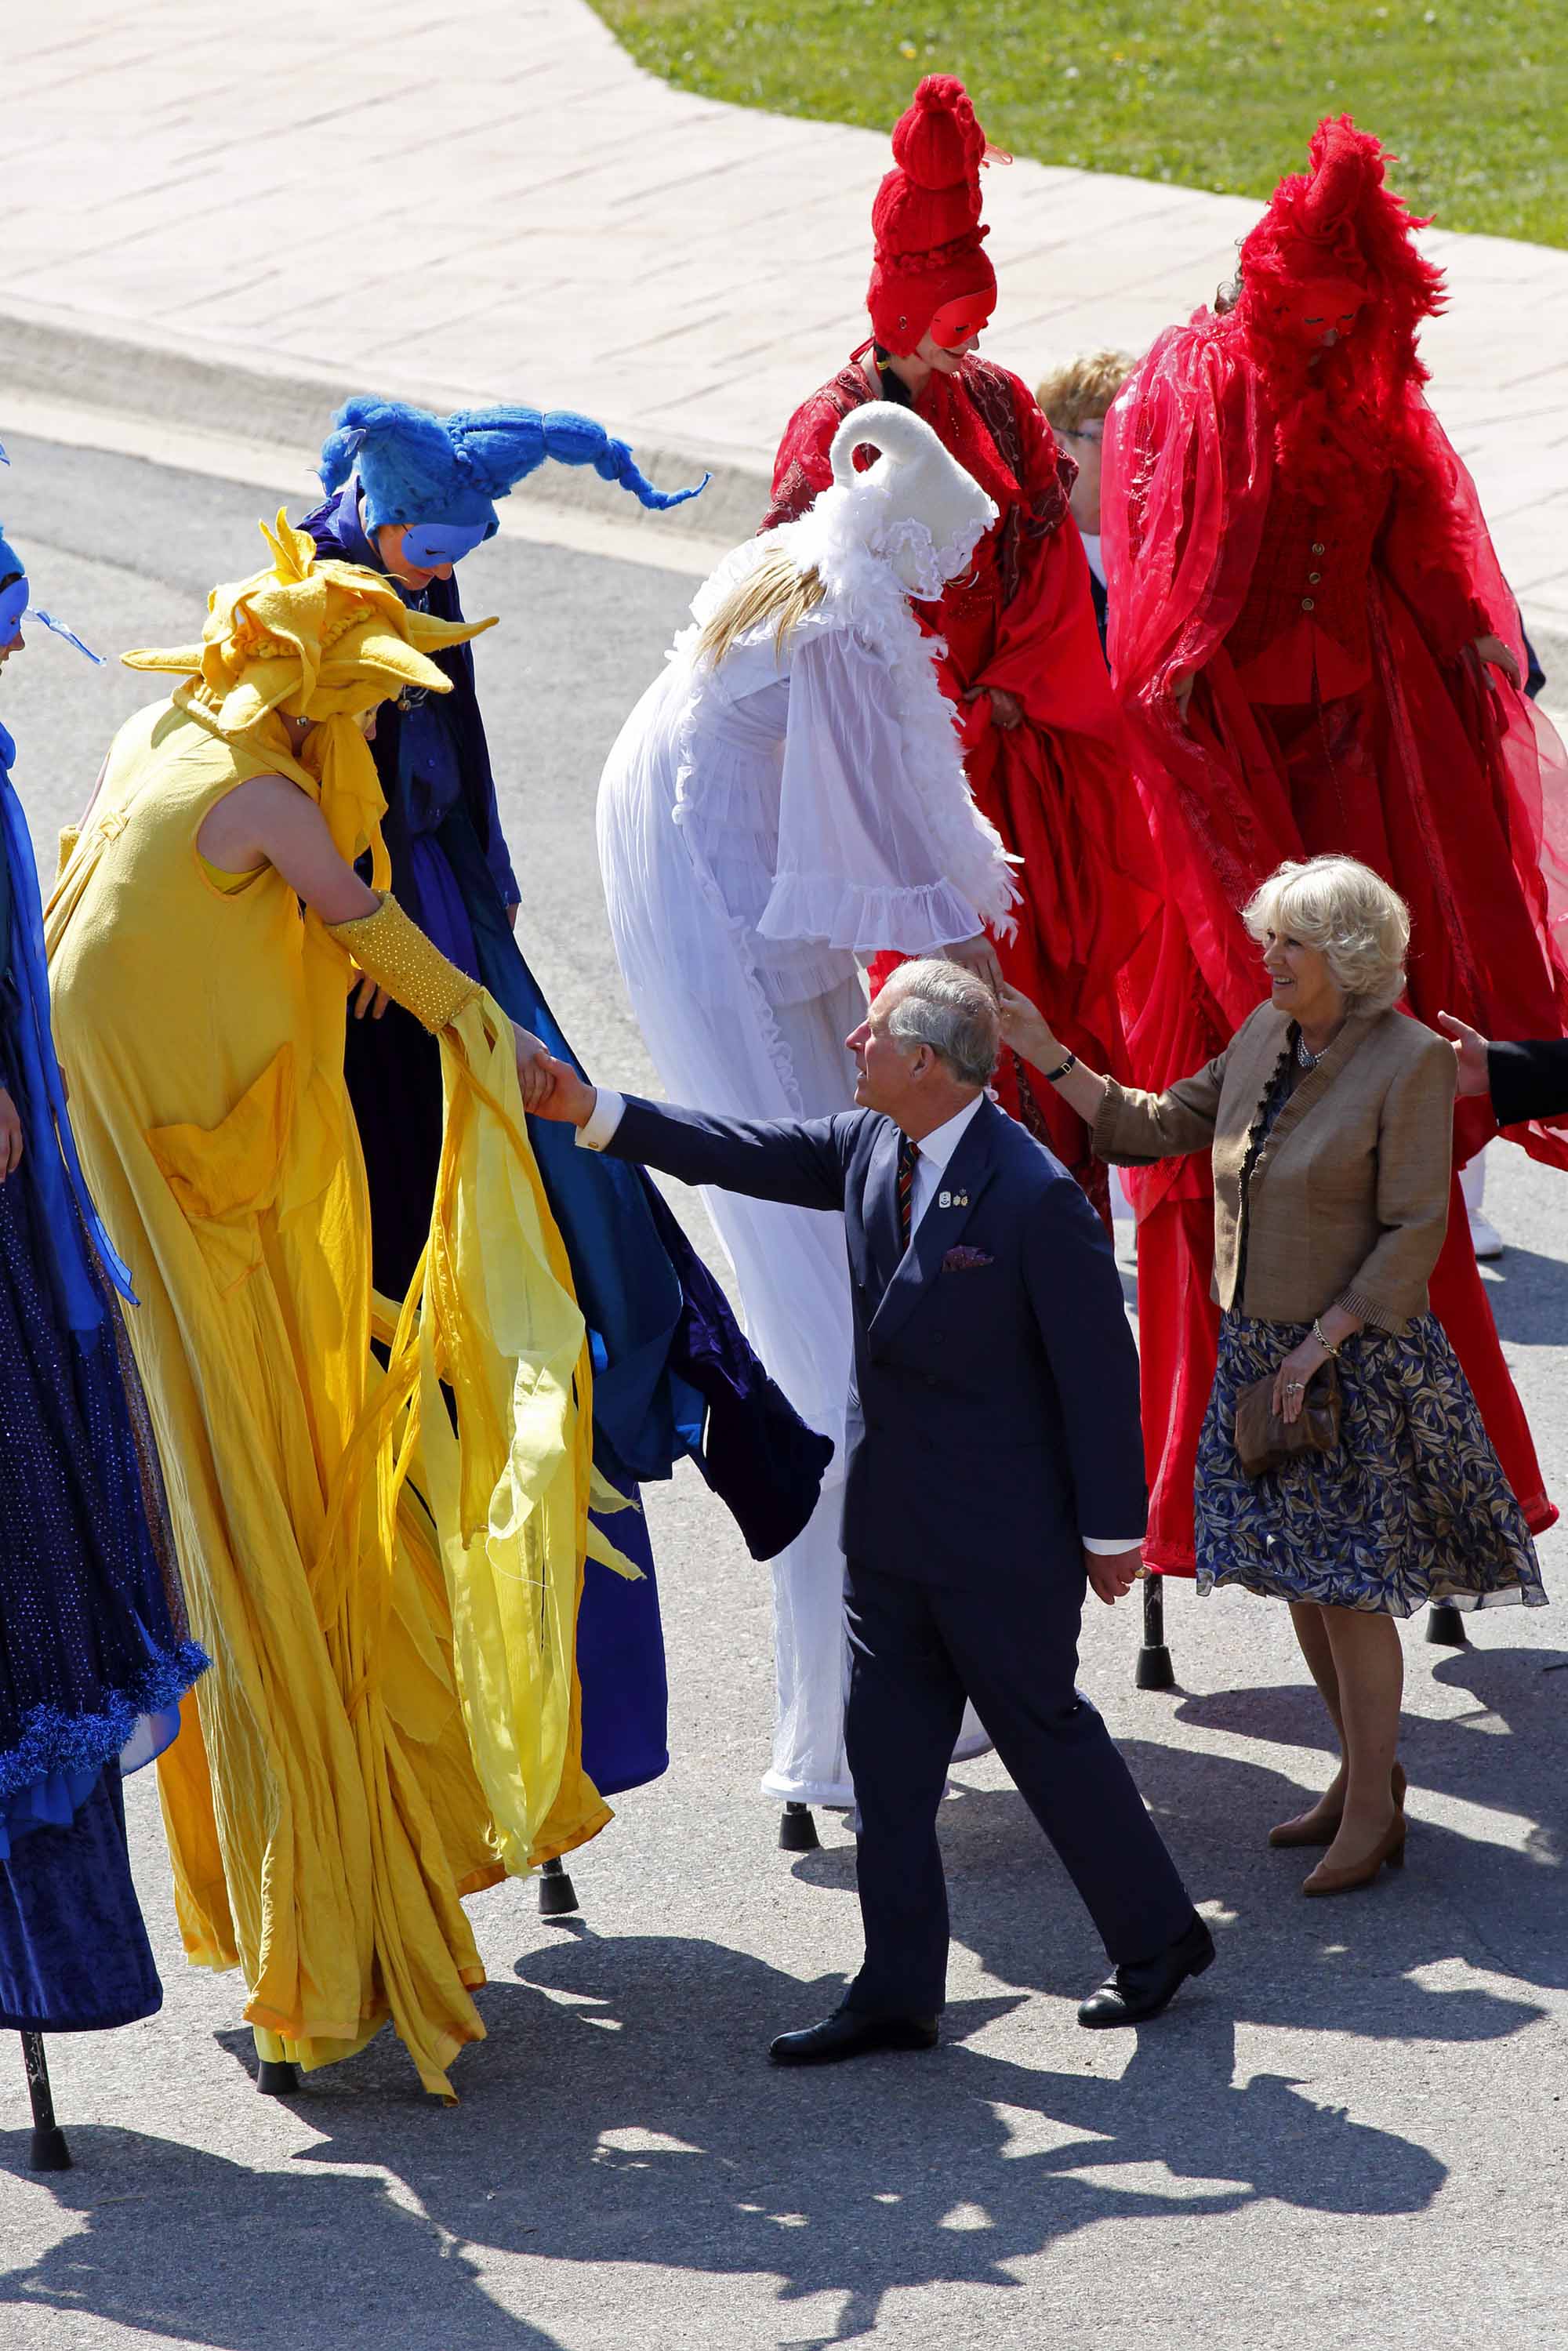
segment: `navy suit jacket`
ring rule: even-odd
[[[810,1122],[751,1122],[630,1099],[609,1150],[685,1180],[844,1216],[853,1304],[854,1370],[850,1402],[842,1544],[852,1564],[949,1585],[1051,1568],[1081,1573],[1081,1535],[1134,1538],[1145,1529],[1146,1506],[1136,1355],[1109,1239],[1079,1186],[1051,1155],[987,1100],[964,1133],[908,1251],[901,1255],[896,1191],[897,1127],[881,1113],[857,1110]]]

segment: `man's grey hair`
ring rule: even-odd
[[[894,998],[885,1020],[887,1035],[929,1045],[955,1078],[966,1084],[985,1088],[994,1075],[1001,1042],[998,1004],[985,982],[962,966],[942,959],[921,959],[900,966],[886,984],[886,993]]]

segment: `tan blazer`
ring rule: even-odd
[[[1212,1150],[1216,1216],[1215,1295],[1223,1308],[1281,1322],[1308,1322],[1336,1302],[1364,1322],[1396,1334],[1427,1307],[1427,1282],[1445,1238],[1448,1207],[1457,1066],[1451,1046],[1418,1022],[1396,1011],[1350,1018],[1312,1071],[1302,1073],[1259,1154],[1249,1183],[1245,1297],[1238,1299],[1242,1172],[1250,1134],[1281,1055],[1296,1042],[1290,1017],[1266,1001],[1206,1069],[1155,1095],[1110,1082],[1092,1134],[1094,1147],[1111,1164],[1139,1165],[1202,1149]]]

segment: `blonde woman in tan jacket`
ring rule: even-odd
[[[1157,1095],[1125,1088],[1075,1061],[1026,998],[1003,990],[1004,1033],[1091,1124],[1095,1149],[1111,1164],[1134,1165],[1204,1149],[1212,1153],[1216,1198],[1216,1292],[1222,1312],[1218,1365],[1197,1463],[1197,1590],[1235,1583],[1289,1603],[1297,1637],[1341,1741],[1340,1769],[1316,1804],[1270,1833],[1273,1844],[1329,1848],[1302,1887],[1312,1896],[1349,1890],[1403,1861],[1405,1776],[1396,1759],[1404,1660],[1396,1622],[1433,1600],[1471,1608],[1507,1600],[1544,1603],[1533,1545],[1450,1345],[1429,1309],[1427,1286],[1446,1231],[1456,1074],[1452,1046],[1394,1008],[1403,992],[1409,925],[1405,904],[1374,872],[1346,857],[1283,864],[1246,909],[1271,992],[1211,1064]],[[1312,1375],[1333,1358],[1342,1396],[1339,1443],[1254,1478],[1243,1473],[1233,1439],[1237,1399],[1250,1384],[1271,1375],[1273,1409],[1295,1422]]]

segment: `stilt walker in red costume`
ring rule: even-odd
[[[984,249],[979,172],[990,151],[962,84],[949,76],[925,78],[893,135],[894,163],[873,204],[875,258],[867,300],[874,336],[790,418],[777,456],[767,528],[800,517],[831,481],[829,452],[839,423],[861,403],[888,399],[912,407],[995,501],[1000,517],[977,550],[972,573],[915,606],[925,626],[945,642],[937,674],[956,711],[974,799],[1023,863],[1017,935],[995,950],[1008,978],[1062,1014],[1061,1036],[1099,1065],[1124,1071],[1115,978],[1157,912],[1148,878],[1146,833],[1129,771],[1120,720],[1101,659],[1086,559],[1067,504],[1077,467],[1060,450],[1030,390],[1016,376],[975,354],[997,300],[997,278]],[[1009,1055],[998,1080],[1003,1103],[1043,1136],[1106,1210],[1106,1171],[1091,1158],[1082,1123]],[[874,983],[897,958],[873,965]]]
[[[1448,1008],[1490,1035],[1528,1036],[1568,1029],[1568,972],[1556,924],[1567,910],[1568,775],[1562,745],[1521,692],[1521,627],[1469,477],[1425,400],[1416,331],[1443,303],[1442,279],[1413,243],[1417,222],[1386,186],[1382,147],[1344,117],[1318,127],[1306,174],[1286,177],[1244,246],[1235,303],[1165,333],[1116,400],[1104,435],[1103,546],[1111,593],[1110,653],[1167,900],[1126,981],[1127,1040],[1139,1084],[1157,1087],[1203,1063],[1260,1000],[1262,980],[1239,909],[1283,859],[1344,852],[1386,875],[1413,909],[1409,1006],[1429,1026]],[[1145,1430],[1154,1499],[1146,1560],[1167,1572],[1192,1573],[1194,1459],[1214,1364],[1218,1314],[1209,1299],[1214,1213],[1207,1161],[1168,1162],[1136,1177]],[[1457,1181],[1448,1239],[1430,1292],[1532,1531],[1555,1519],[1476,1268]],[[1456,1157],[1461,1165],[1493,1132],[1483,1101],[1459,1104]],[[1514,1134],[1535,1157],[1568,1165],[1568,1136],[1533,1125]]]

